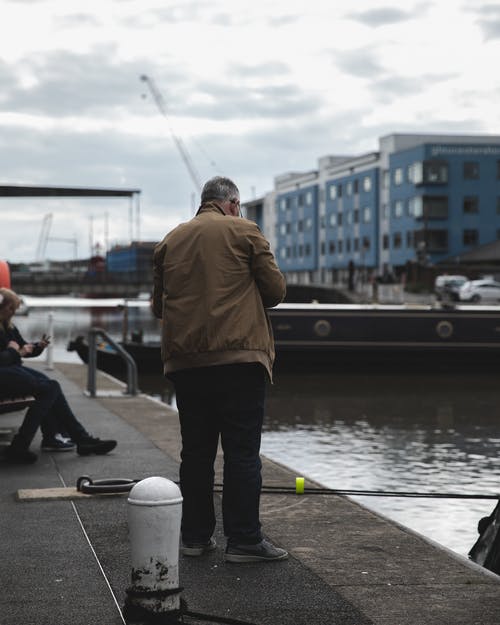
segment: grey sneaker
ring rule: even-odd
[[[184,556],[189,556],[194,557],[201,556],[212,551],[216,550],[216,542],[213,537],[206,543],[182,543],[181,551]]]
[[[275,561],[283,560],[288,558],[288,553],[286,550],[276,547],[265,539],[260,542],[252,545],[228,545],[224,554],[224,560],[228,562],[239,563],[252,562]]]

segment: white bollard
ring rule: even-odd
[[[175,483],[162,477],[150,477],[139,482],[131,489],[128,499],[128,517],[132,567],[131,576],[132,584],[127,590],[125,609],[129,614],[136,613],[155,615],[174,612],[180,609],[179,566],[179,543],[182,509],[182,498],[181,491]]]

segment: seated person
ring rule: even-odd
[[[35,403],[28,408],[22,424],[5,453],[5,458],[9,461],[19,463],[31,463],[36,461],[37,457],[29,448],[38,428],[42,431],[42,450],[51,451],[68,451],[76,448],[79,455],[104,454],[115,448],[116,440],[101,440],[90,435],[74,415],[57,381],[50,378],[41,372],[24,366],[22,359],[37,356],[42,353],[49,342],[49,338],[44,336],[38,343],[27,343],[11,320],[20,304],[20,298],[10,289],[0,288],[0,398],[30,395],[35,396]]]

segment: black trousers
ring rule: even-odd
[[[76,441],[89,434],[77,420],[66,399],[58,382],[50,378],[41,372],[22,365],[11,366],[0,367],[0,395],[5,397],[30,394],[34,396],[36,401],[28,410],[14,440],[15,445],[27,449],[30,445],[40,425],[44,437],[52,437],[59,432],[66,432]]]
[[[214,463],[220,436],[224,457],[223,499],[222,504],[224,531],[229,543],[255,544],[262,539],[259,517],[260,494],[262,482],[261,475],[260,446],[264,409],[266,378],[265,368],[256,363],[237,364],[197,368],[175,372],[169,376],[173,380],[180,420],[182,440],[180,479],[183,497],[182,538],[184,543],[207,542],[212,535],[216,524],[213,497],[214,475]]]

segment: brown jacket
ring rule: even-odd
[[[202,206],[195,218],[171,231],[156,247],[154,253],[153,313],[164,322],[162,336],[162,356],[166,373],[182,369],[245,362],[260,362],[266,369],[271,379],[274,356],[274,344],[271,326],[265,308],[275,306],[283,300],[286,290],[284,277],[279,270],[268,243],[254,222],[225,214],[216,204],[210,202]]]

